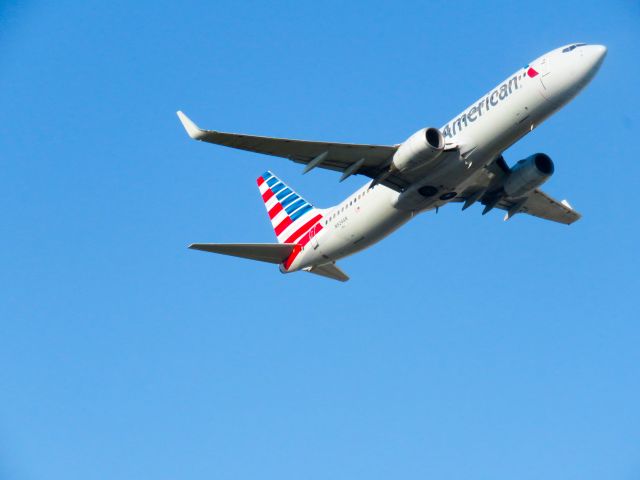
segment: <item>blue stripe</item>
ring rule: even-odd
[[[285,185],[283,183],[279,183],[274,186],[271,187],[271,189],[275,194],[284,188],[285,188]]]
[[[307,205],[303,207],[292,215],[290,217],[292,221],[294,221],[298,219],[301,216],[308,211],[313,208],[312,206],[307,204]]]
[[[300,199],[285,209],[286,213],[289,214],[290,214],[303,205],[307,203],[302,199]]]
[[[270,186],[272,186],[279,181],[278,180],[275,176],[268,180],[267,183]]]
[[[268,171],[267,171],[262,174],[262,178],[266,181],[267,180],[271,177],[274,176]]]
[[[281,200],[285,197],[291,193],[292,193],[291,189],[287,188],[286,188],[283,190],[275,196],[279,199],[277,200]]]
[[[282,206],[285,207],[293,201],[298,199],[300,197],[296,194],[294,193],[288,197],[281,202]]]

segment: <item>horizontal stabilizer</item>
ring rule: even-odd
[[[311,273],[344,282],[348,281],[349,277],[334,263],[330,263],[323,265],[319,266],[315,266],[307,270]]]
[[[208,252],[240,257],[260,261],[277,264],[284,262],[292,252],[296,246],[295,244],[210,244],[191,244],[188,248]]]

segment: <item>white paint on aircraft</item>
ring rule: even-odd
[[[509,168],[502,157],[504,151],[575,97],[596,74],[606,55],[606,48],[600,45],[570,44],[547,53],[513,74],[477,100],[441,128],[422,128],[401,144],[392,146],[351,144],[294,140],[202,130],[180,111],[178,115],[190,137],[202,141],[286,158],[306,165],[305,173],[317,167],[342,172],[342,180],[351,175],[365,175],[372,179],[338,205],[323,210],[312,207],[270,172],[259,178],[258,182],[281,247],[265,244],[193,244],[192,248],[277,263],[284,273],[303,270],[343,281],[349,278],[334,264],[337,260],[353,254],[381,240],[419,213],[440,208],[451,202],[464,202],[463,210],[478,201],[485,206],[483,214],[496,207],[506,211],[505,220],[521,212],[569,225],[581,217],[566,200],[556,201],[537,188],[552,175],[555,166],[546,154],[535,154]],[[272,185],[279,193],[271,192]]]

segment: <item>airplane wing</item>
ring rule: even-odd
[[[527,196],[525,201],[520,206],[517,212],[509,213],[514,207],[518,206],[519,201],[517,200],[506,198],[500,201],[496,206],[508,212],[504,219],[507,220],[516,213],[524,213],[548,220],[569,225],[580,219],[581,215],[572,208],[566,200],[558,201],[554,199],[539,189],[536,189]]]
[[[178,110],[177,114],[189,136],[196,140],[253,152],[286,158],[295,162],[307,165],[305,173],[316,167],[342,172],[341,181],[354,174],[361,174],[375,179],[388,167],[388,163],[399,146],[353,144],[297,140],[221,132],[201,129],[182,112]],[[410,179],[405,178],[398,174],[392,174],[379,182],[400,192],[411,183]]]
[[[178,110],[177,114],[189,136],[197,140],[243,150],[281,157],[306,165],[305,173],[316,167],[342,172],[341,181],[353,174],[361,174],[376,180],[388,168],[390,160],[399,146],[336,143],[298,140],[230,133],[201,129],[182,112]],[[565,202],[556,201],[541,191],[536,189],[525,198],[512,199],[498,194],[493,187],[499,183],[510,170],[501,156],[489,166],[493,174],[493,180],[488,180],[486,184],[475,187],[486,192],[478,199],[486,206],[495,207],[508,211],[505,220],[518,213],[525,213],[556,222],[570,224],[581,218],[580,214],[576,212]],[[383,178],[380,183],[399,192],[405,190],[414,180],[407,174],[395,173]],[[464,202],[467,198],[463,194],[455,200]],[[459,155],[459,150],[444,153]]]
[[[517,198],[506,196],[501,186],[510,170],[503,157],[499,157],[487,167],[492,177],[485,184],[474,187],[469,190],[470,195],[463,195],[461,202],[473,196],[472,191],[483,191],[482,196],[478,199],[485,207],[483,214],[495,207],[506,211],[505,221],[509,219],[518,213],[524,213],[544,219],[564,224],[570,225],[581,218],[581,214],[575,211],[566,200],[557,201],[539,189],[535,189],[523,197]]]

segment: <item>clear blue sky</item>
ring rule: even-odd
[[[124,2],[4,2],[0,3],[0,97],[4,117],[0,138],[0,232],[0,477],[13,480],[174,479],[294,480],[457,479],[637,479],[640,472],[640,336],[638,290],[640,89],[640,8],[636,1],[440,2]],[[301,165],[189,141],[174,114],[180,107],[206,128],[295,138],[395,144],[423,126],[440,126],[512,72],[548,50],[575,41],[606,44],[610,52],[597,78],[574,102],[505,154],[509,164],[539,150],[554,157],[557,171],[545,189],[558,198],[567,198],[585,217],[571,228],[523,216],[504,224],[501,211],[481,217],[479,206],[461,213],[457,205],[423,215],[374,248],[340,263],[353,279],[346,285],[305,274],[282,275],[272,266],[186,250],[190,242],[270,242],[275,240],[253,180],[268,167],[319,206],[334,204],[365,181],[357,177],[339,185],[336,173],[318,171],[301,177]]]

